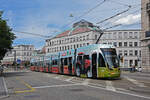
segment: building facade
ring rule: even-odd
[[[141,67],[141,48],[140,35],[141,31],[139,30],[109,30],[111,31],[106,31],[103,35],[100,41],[100,43],[106,44],[110,44],[115,46],[117,51],[117,54],[123,57],[123,62],[120,62],[121,66],[125,68],[128,68],[133,66],[140,67]]]
[[[24,64],[28,62],[30,62],[32,55],[32,54],[34,50],[34,46],[32,45],[16,45],[18,46],[14,46],[12,50],[6,53],[5,57],[3,58],[2,63],[8,65],[8,64],[11,65],[15,62],[19,64]]]
[[[141,44],[142,58],[141,56],[142,60],[142,66],[145,71],[150,71],[150,0],[141,0],[141,4],[142,8],[141,14],[142,20],[141,18],[142,23],[141,21],[142,25],[141,40]]]
[[[80,47],[92,44],[95,44],[97,40],[100,35],[99,31],[97,31],[97,27],[95,26],[91,23],[84,20],[82,20],[74,24],[73,25],[72,29],[66,31],[60,34],[53,38],[49,39],[46,40],[46,44],[45,49],[46,47],[46,53],[52,53],[66,50],[79,48]],[[139,67],[140,65],[141,52],[140,45],[140,30],[112,30],[110,31],[105,31],[100,40],[99,43],[109,44],[113,44],[117,49],[117,53],[124,57],[123,62],[121,65],[123,67],[130,67],[134,65]]]

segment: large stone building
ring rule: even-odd
[[[14,46],[12,50],[6,53],[6,54],[2,61],[3,64],[7,64],[11,65],[15,62],[20,64],[24,64],[30,61],[32,56],[32,54],[34,50],[34,46],[32,45],[16,45],[18,46]]]
[[[141,44],[142,58],[142,66],[144,70],[145,68],[145,71],[150,71],[150,0],[141,0],[142,10],[141,14],[142,18],[142,27],[141,40]]]
[[[52,53],[66,50],[78,48],[84,46],[91,44],[95,44],[100,34],[99,33],[97,30],[97,27],[95,26],[91,23],[84,20],[82,20],[74,24],[73,25],[72,29],[66,31],[61,33],[53,38],[49,39],[46,40],[46,44],[45,49],[46,47],[46,53]],[[111,44],[115,45],[117,49],[117,53],[123,56],[124,56],[124,61],[121,65],[123,66],[121,67],[129,67],[134,65],[136,66],[140,66],[140,59],[141,55],[140,46],[140,30],[110,30],[112,31],[107,31],[103,34],[99,43],[110,44]]]
[[[103,35],[101,39],[100,43],[109,44],[114,44],[112,45],[116,46],[117,54],[122,56],[123,58],[123,64],[122,62],[120,63],[122,67],[129,67],[133,66],[140,67],[141,65],[141,50],[140,35],[141,31],[139,30],[109,30],[111,31],[106,31]]]

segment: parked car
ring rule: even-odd
[[[136,70],[139,72],[142,72],[142,67],[138,67]]]

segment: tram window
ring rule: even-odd
[[[77,59],[79,61],[83,60],[82,59],[82,56],[78,56]]]
[[[64,61],[64,65],[68,65],[67,58],[65,58]]]
[[[78,62],[82,62],[82,56],[78,56],[77,59]]]
[[[99,62],[98,60],[99,67],[106,67],[104,59],[102,55],[100,53],[99,55]]]
[[[72,64],[72,57],[69,57],[69,64]]]
[[[84,60],[87,59],[89,59],[89,55],[84,55]]]
[[[57,65],[57,60],[53,60],[52,63],[52,65]]]

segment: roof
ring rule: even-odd
[[[73,28],[64,32],[63,32],[60,34],[59,34],[53,38],[58,38],[70,35],[75,35],[75,34],[87,32],[92,31],[92,29],[88,27],[76,27],[78,28]]]

